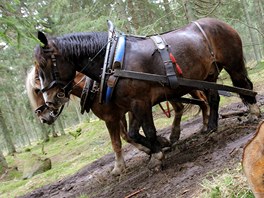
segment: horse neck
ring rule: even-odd
[[[79,66],[77,68],[76,66],[76,71],[80,72],[81,73],[98,82],[100,82],[100,78],[102,71],[102,66],[103,66],[105,51],[103,54],[99,54],[91,63],[90,59],[86,59],[80,60]]]
[[[94,80],[99,82],[103,64],[105,52],[105,50],[107,43],[107,32],[91,32],[89,33],[77,33],[66,35],[61,37],[57,37],[56,42],[55,42],[58,48],[62,53],[66,59],[73,63],[75,70],[76,71],[80,72]]]

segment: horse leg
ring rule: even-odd
[[[240,70],[231,71],[227,70],[231,78],[233,85],[239,87],[247,89],[253,90],[253,84],[250,80],[247,75],[247,72],[245,66],[242,66]],[[242,102],[249,107],[250,114],[251,116],[250,118],[254,120],[257,120],[260,115],[260,109],[256,103],[256,98],[253,96],[249,96],[241,94],[239,94],[241,99],[242,99]],[[244,65],[244,63],[242,64]]]
[[[219,114],[218,115],[219,105],[220,97],[217,90],[214,90],[210,89],[205,91],[208,101],[208,102],[210,109],[210,114],[208,124],[207,131],[205,132],[211,132],[216,131],[218,126],[218,122]]]
[[[119,121],[115,122],[111,121],[113,122],[106,122],[106,125],[108,129],[110,135],[113,151],[114,149],[115,155],[115,164],[113,169],[111,173],[112,175],[117,176],[115,175],[120,175],[125,169],[126,168],[125,163],[123,156],[122,147],[122,143],[120,137],[120,131],[122,126],[119,123],[118,125]]]
[[[170,136],[170,140],[171,144],[173,144],[179,140],[180,134],[181,128],[180,130],[180,125],[181,119],[183,114],[184,106],[182,103],[170,101],[171,104],[175,112],[174,120],[173,120],[171,132]]]
[[[146,147],[140,144],[136,143],[128,136],[127,129],[127,122],[125,116],[121,119],[120,124],[121,128],[120,133],[121,137],[127,142],[131,144],[141,151],[146,152],[144,153],[150,154],[151,152],[149,151],[151,150]],[[133,116],[131,112],[128,113],[129,117],[129,122],[131,123],[132,119],[133,121]],[[140,127],[141,126],[138,126],[138,132]]]
[[[132,104],[132,108],[133,118],[131,122],[131,126],[129,128],[129,137],[130,137],[137,143],[141,144],[146,147],[150,149],[151,153],[151,159],[149,163],[149,167],[152,169],[156,170],[160,170],[164,156],[162,149],[161,143],[157,140],[156,129],[154,125],[154,123],[152,113],[152,106],[150,102],[149,103],[145,102],[136,102]],[[145,137],[139,134],[138,129],[139,131],[139,126],[142,126],[145,136]]]
[[[193,98],[198,99],[202,101],[203,101],[203,102],[199,104],[199,108],[200,107],[202,111],[203,121],[203,126],[201,130],[201,132],[206,132],[208,128],[209,117],[210,113],[210,107],[209,107],[207,99],[204,93],[204,92],[196,90],[195,90],[191,92],[190,93],[190,94]]]

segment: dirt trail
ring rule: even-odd
[[[136,193],[136,197],[149,197],[153,198],[180,197],[185,198],[196,197],[193,193],[198,189],[202,179],[210,172],[218,172],[229,167],[231,168],[241,160],[243,146],[253,135],[261,118],[255,123],[244,121],[246,114],[246,107],[241,103],[234,103],[221,109],[218,132],[213,133],[209,135],[197,133],[201,125],[201,118],[195,118],[182,123],[182,133],[180,141],[174,149],[166,153],[166,158],[164,161],[164,168],[161,172],[155,173],[151,172],[147,167],[149,157],[145,154],[139,151],[130,145],[126,146],[124,150],[127,167],[127,172],[119,177],[113,177],[109,175],[114,163],[114,154],[109,154],[88,165],[73,175],[57,182],[36,190],[22,197],[26,198],[53,197],[57,198],[66,197],[77,197],[80,195],[88,195],[89,197],[116,198],[121,198]],[[158,133],[168,137],[170,131],[170,127],[158,131]],[[259,105],[264,105],[264,95],[258,95],[258,101]]]

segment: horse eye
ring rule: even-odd
[[[39,94],[40,93],[40,89],[36,89],[34,90],[36,94]]]

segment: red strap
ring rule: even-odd
[[[179,65],[177,64],[176,59],[172,54],[171,52],[169,55],[171,60],[174,65],[175,63],[176,69],[179,75],[182,75],[183,73]]]
[[[166,101],[167,111],[165,110],[161,104],[160,102],[159,105],[161,109],[166,116],[166,117],[170,118],[171,116],[170,110],[169,103],[170,102]]]

